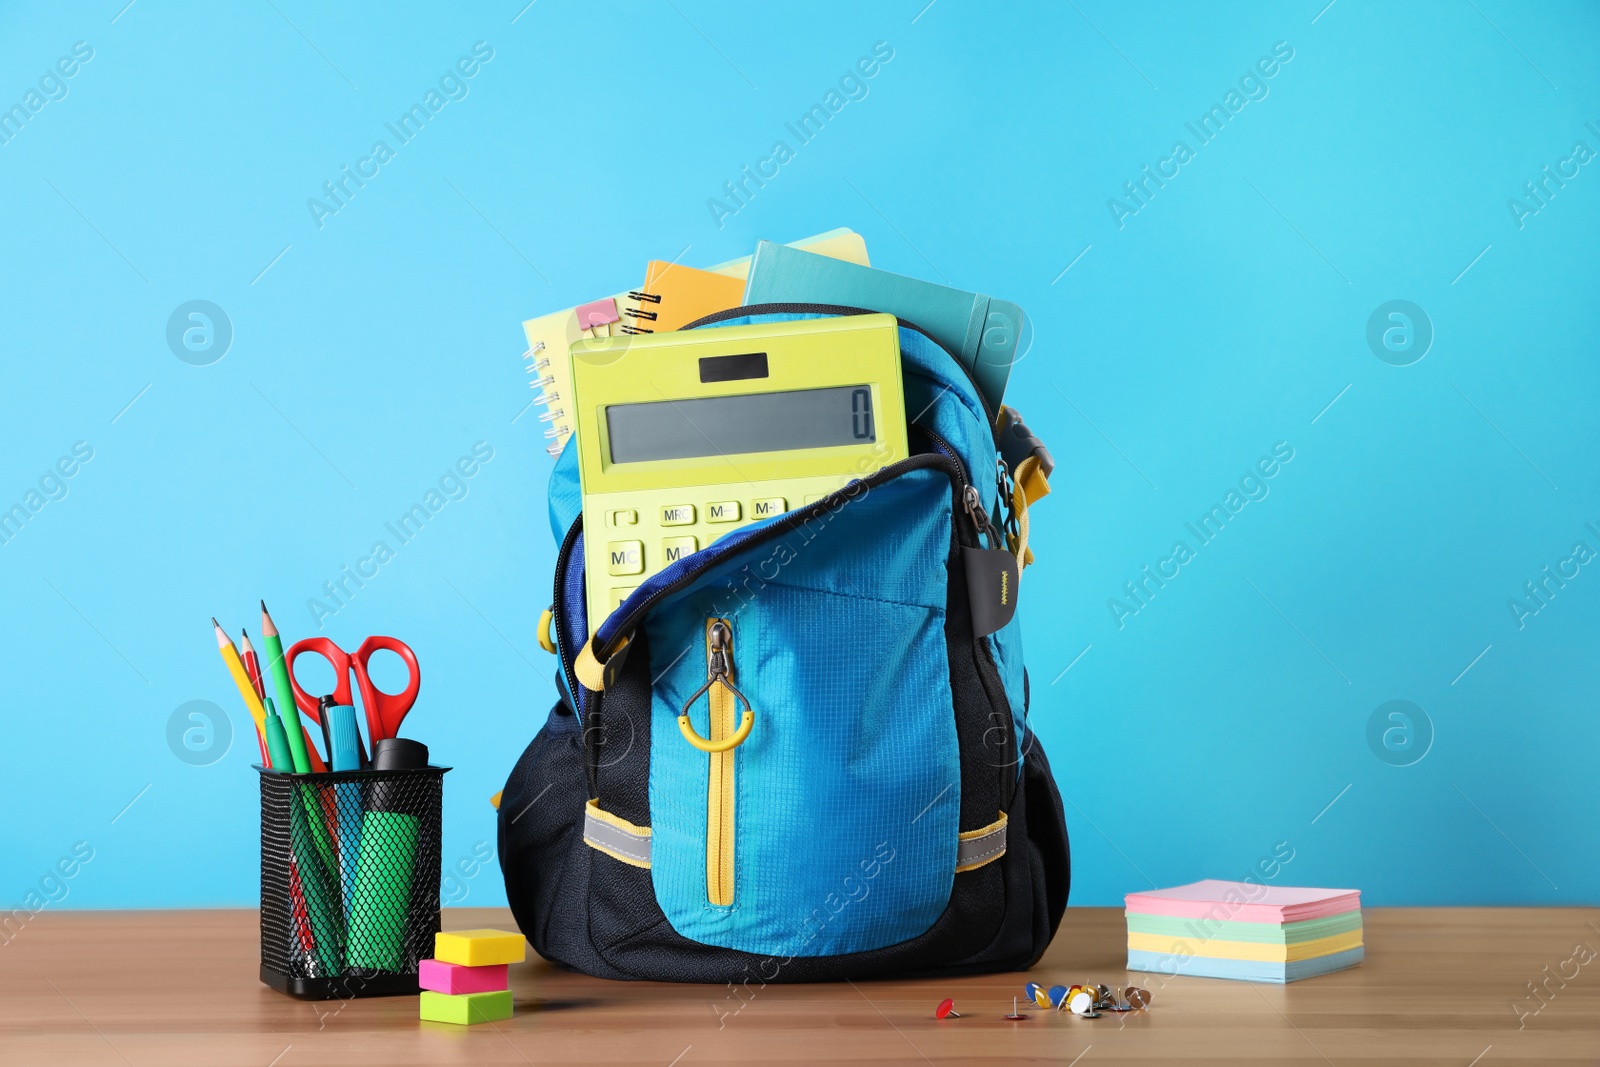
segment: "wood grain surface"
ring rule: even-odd
[[[958,1064],[962,1063],[1380,1065],[1600,1064],[1600,911],[1587,909],[1368,909],[1365,964],[1350,971],[1282,986],[1126,973],[1124,916],[1118,909],[1073,908],[1043,962],[1031,972],[950,979],[740,988],[612,982],[569,973],[534,958],[511,969],[517,1012],[511,1021],[468,1028],[418,1022],[415,997],[302,1003],[259,984],[257,913],[243,910],[41,913],[0,946],[0,1065],[283,1067],[388,1065],[655,1064]],[[1154,993],[1150,1012],[1088,1020],[1037,1012],[1021,1023],[1001,1019],[1028,981],[1137,983]],[[515,925],[501,909],[458,909],[445,912],[445,929]],[[965,1018],[935,1021],[934,1006],[952,996]]]

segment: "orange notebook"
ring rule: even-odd
[[[632,314],[641,331],[658,332],[674,331],[708,314],[740,306],[743,301],[745,281],[740,278],[652,259],[648,264],[645,282],[639,292],[638,310]]]

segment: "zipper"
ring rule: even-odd
[[[572,700],[574,715],[582,719],[582,709],[578,706],[580,689],[574,670],[575,659],[567,641],[562,608],[566,601],[564,585],[566,577],[566,570],[578,536],[582,531],[583,522],[581,513],[570,527],[561,544],[554,570],[555,577],[553,602],[557,607],[555,622],[555,641],[566,681],[568,697]]]
[[[991,547],[999,548],[1003,541],[982,504],[981,495],[975,486],[966,476],[965,465],[950,444],[934,431],[916,423],[916,428],[925,435],[939,452],[949,457],[955,474],[958,495],[974,532],[972,547],[981,548],[986,533]],[[992,708],[1009,708],[997,665],[986,641],[975,636],[972,641],[974,667]],[[1001,778],[999,786],[1005,809],[1009,811],[1014,794],[1017,775],[1007,775],[1003,764],[999,771]],[[960,536],[961,524],[953,523],[952,539],[957,547],[967,547]],[[1013,747],[1020,765],[1022,737],[1013,737]]]
[[[709,765],[706,855],[708,901],[715,906],[726,907],[732,905],[734,890],[735,809],[735,749],[709,753]],[[725,619],[711,619],[706,626],[706,639],[708,666],[709,740],[716,744],[733,735],[735,730],[736,702],[729,684],[733,672],[731,623]]]
[[[814,314],[847,315],[877,314],[882,313],[869,309],[838,305],[789,302],[748,305],[713,313],[693,321],[680,329],[687,330],[710,325],[732,318],[761,314]],[[896,316],[899,325],[909,328],[926,337],[960,370],[970,385],[985,415],[986,423],[998,446],[997,427],[997,413],[992,410],[989,402],[978,385],[974,372],[957,358],[953,356],[924,328],[908,320]]]

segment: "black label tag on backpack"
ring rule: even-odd
[[[1001,549],[962,548],[975,637],[983,637],[1004,627],[1015,615],[1019,576],[1018,560],[1011,552]]]

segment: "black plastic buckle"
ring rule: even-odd
[[[999,440],[1000,453],[1010,471],[1014,473],[1023,461],[1031,456],[1038,456],[1041,472],[1047,479],[1054,470],[1053,458],[1044,443],[1028,429],[1021,416],[1015,409],[1003,406],[1001,410]]]

